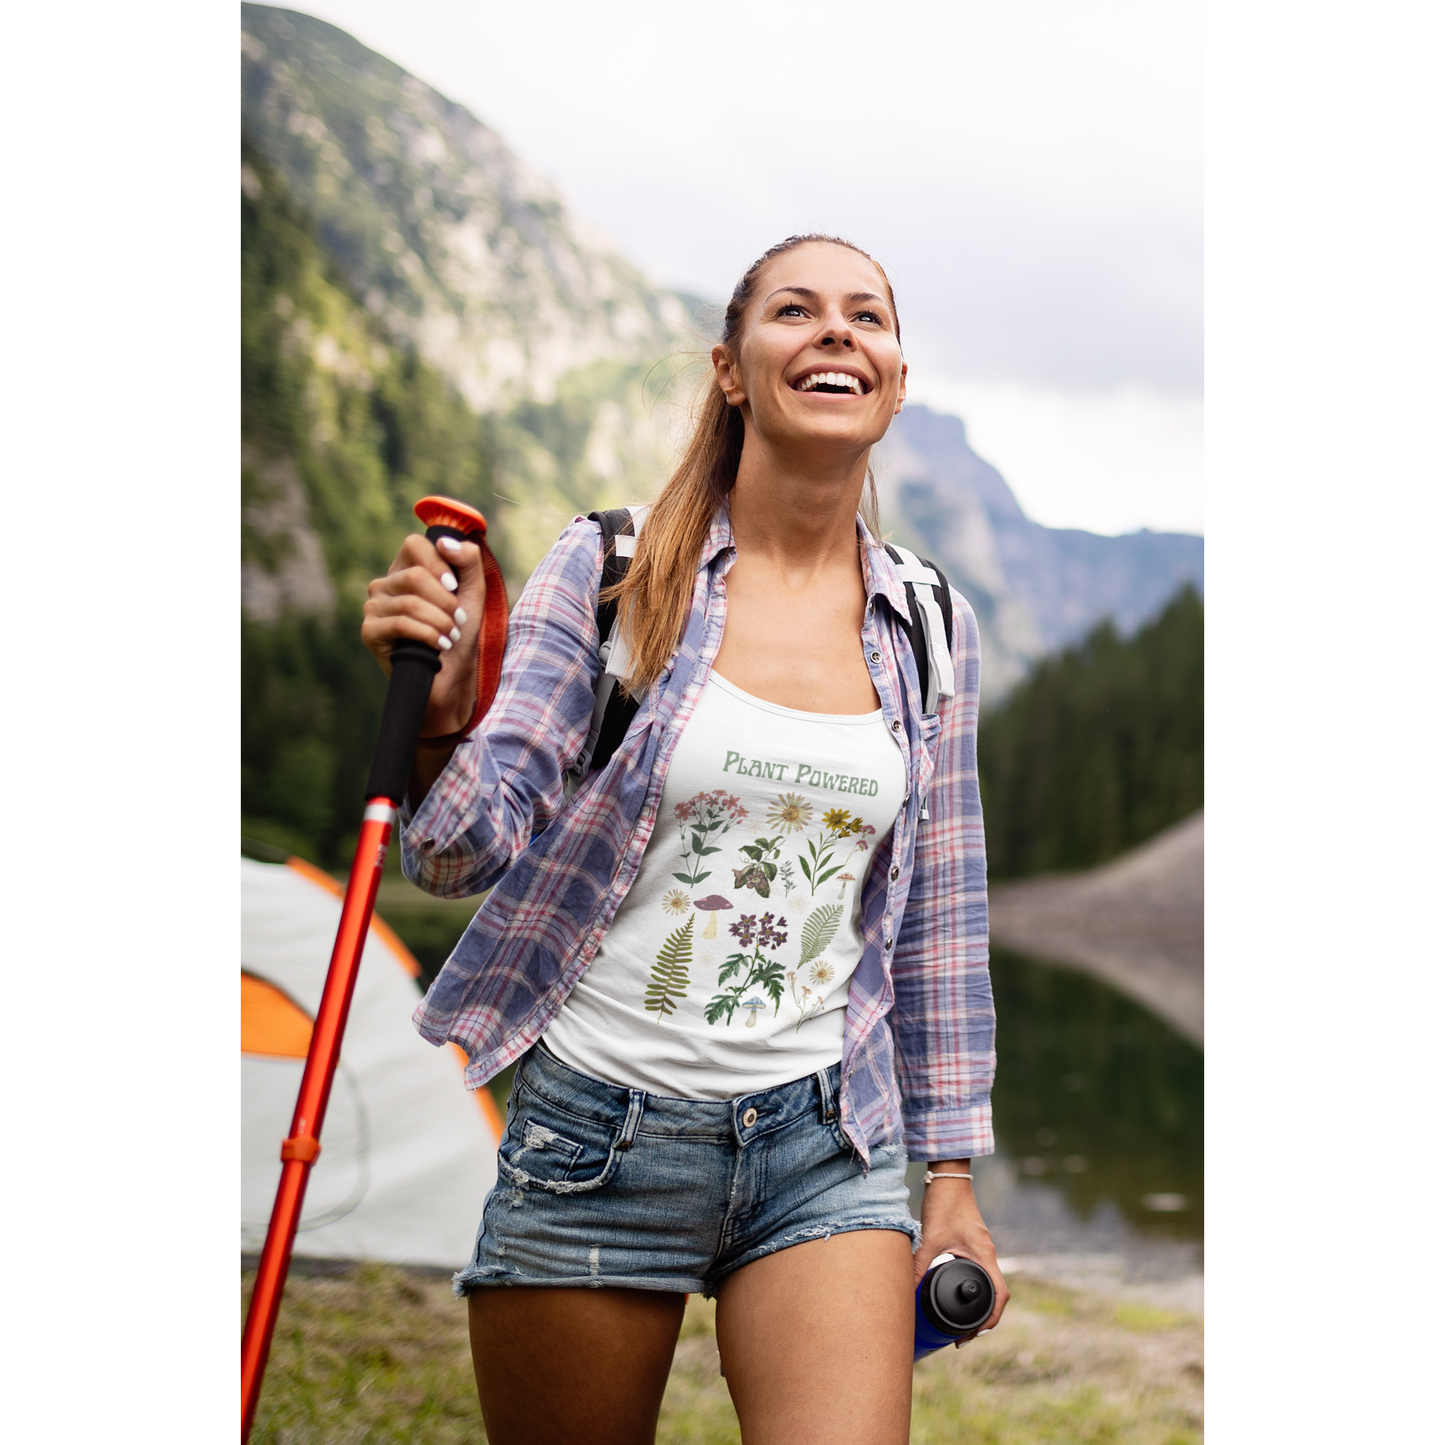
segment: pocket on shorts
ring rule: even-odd
[[[498,1152],[499,1170],[514,1184],[560,1194],[579,1193],[602,1187],[615,1171],[618,1155],[615,1145],[622,1131],[591,1119],[583,1119],[562,1112],[529,1090],[521,1088],[515,1097],[513,1114]]]

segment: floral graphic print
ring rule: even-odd
[[[735,888],[753,889],[763,898],[770,896],[772,881],[777,877],[779,870],[775,859],[779,856],[782,834],[774,838],[758,837],[753,844],[740,845],[739,851],[744,855],[744,863],[741,868],[733,870]]]
[[[823,1012],[826,992],[835,975],[835,969],[820,956],[835,936],[844,912],[842,904],[831,904],[815,909],[805,921],[802,932],[800,958],[797,967],[785,975],[792,1001],[799,1012],[795,1033],[807,1021]]]
[[[780,795],[767,807],[766,822],[771,827],[779,827],[785,834],[800,831],[811,824],[813,816],[813,804],[797,794],[789,792]]]
[[[808,839],[806,855],[799,855],[798,861],[814,896],[822,884],[843,870],[846,860],[833,862],[838,844],[847,838],[856,838],[858,849],[864,851],[868,848],[867,837],[876,833],[876,829],[865,823],[862,818],[850,814],[846,808],[834,808],[826,811],[823,816],[824,829],[817,840]]]
[[[703,868],[704,859],[721,851],[714,841],[747,816],[747,811],[738,798],[721,789],[701,793],[675,807],[674,814],[681,838],[683,866],[690,871],[673,873],[673,878],[694,887],[712,874]]]
[[[773,952],[787,942],[787,919],[766,912],[760,918],[755,915],[742,915],[728,929],[746,952],[737,952],[728,957],[719,972],[719,991],[705,1008],[707,1024],[716,1024],[720,1019],[729,1026],[738,1009],[748,1012],[747,1028],[755,1024],[758,1012],[767,1005],[756,993],[746,997],[751,990],[759,989],[772,1001],[775,1017],[782,1001],[784,978],[783,965],[764,951]]]
[[[666,911],[679,916],[687,911],[689,907],[689,899],[687,893],[679,889],[673,888],[665,894],[662,905]]]
[[[692,957],[692,942],[695,919],[694,915],[667,937],[653,967],[644,1000],[644,1008],[657,1014],[658,1023],[675,1010],[678,1002],[686,992],[689,984],[689,967]]]

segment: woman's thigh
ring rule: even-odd
[[[468,1297],[472,1355],[485,1427],[490,1445],[651,1445],[684,1311],[685,1294],[625,1288],[489,1287],[473,1290]]]
[[[719,1353],[747,1445],[907,1445],[911,1404],[913,1334],[912,1251],[908,1235],[892,1229],[862,1229],[790,1246],[740,1268],[724,1280],[718,1295],[717,1330]]]

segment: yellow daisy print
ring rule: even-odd
[[[788,833],[800,831],[812,822],[813,804],[799,795],[790,792],[779,795],[768,807],[766,818],[768,825],[777,827]]]
[[[675,888],[668,891],[664,897],[662,904],[665,910],[675,915],[680,915],[688,911],[690,904],[687,894],[680,890]]]
[[[826,811],[823,815],[823,823],[829,831],[840,834],[846,834],[852,830],[852,819],[848,809],[844,808],[834,808]]]

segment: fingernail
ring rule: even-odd
[[[448,537],[442,537],[439,541],[438,545],[443,549],[453,554],[459,553],[461,549],[461,544],[455,539]]]
[[[450,632],[449,636],[451,641],[456,642],[460,641],[461,635],[459,628],[453,627]]]
[[[454,613],[454,620],[457,625],[464,625],[467,621],[468,615],[463,607],[458,607]]]
[[[445,636],[440,636],[438,640],[438,646],[443,651],[450,650],[452,644],[450,639]]]
[[[440,579],[441,583],[447,590],[455,592],[457,590],[458,584],[456,577],[452,573],[448,572],[443,574]]]

